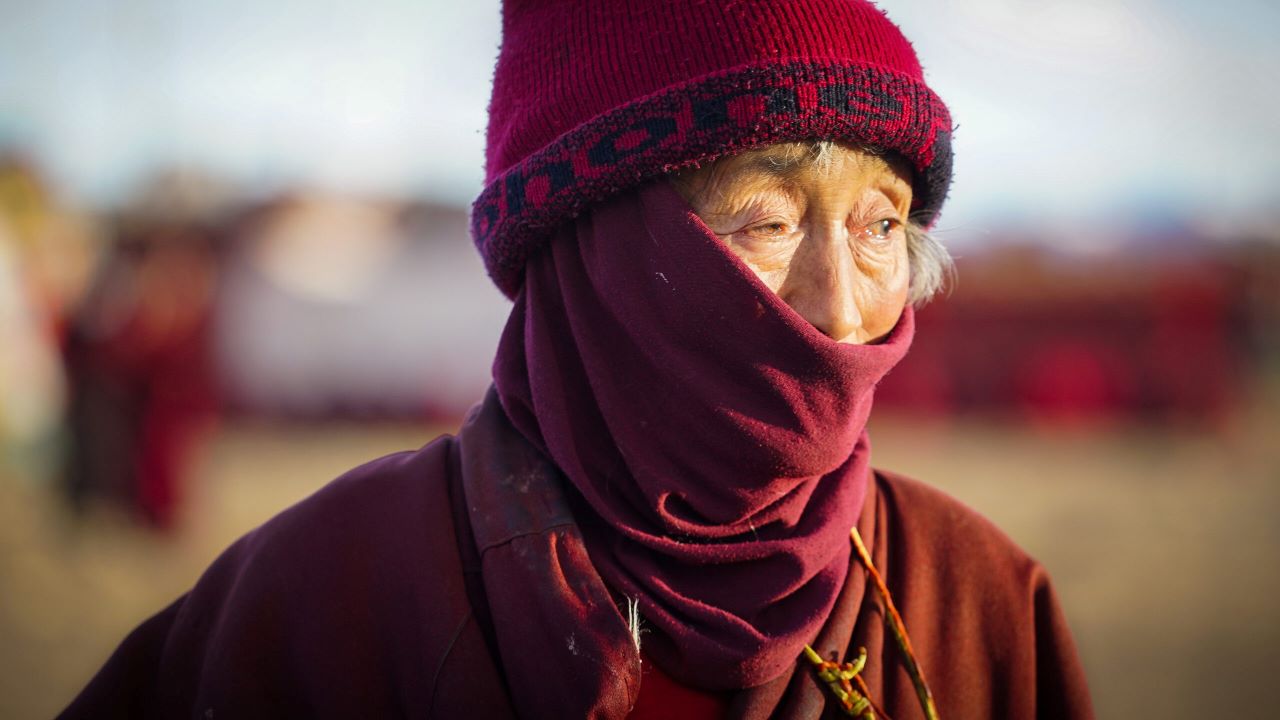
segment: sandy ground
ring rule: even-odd
[[[1113,427],[1066,431],[987,421],[925,423],[899,418],[876,418],[872,437],[877,464],[933,482],[991,517],[1050,569],[1080,647],[1101,718],[1276,718],[1271,689],[1280,661],[1280,407],[1273,392],[1227,426],[1216,430]],[[47,488],[12,475],[0,478],[0,718],[50,717],[70,699],[132,626],[179,595],[228,542],[342,471],[378,454],[420,445],[434,433],[413,426],[288,426],[239,422],[217,432],[192,478],[190,510],[180,533],[162,537],[134,526],[118,514],[99,510],[77,525],[62,514]]]

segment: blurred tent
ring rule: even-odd
[[[232,403],[240,410],[286,416],[458,417],[482,395],[489,382],[489,362],[509,305],[487,281],[478,256],[466,241],[466,215],[461,209],[427,202],[401,202],[305,193],[268,202],[245,215],[228,258],[217,310],[218,364]]]

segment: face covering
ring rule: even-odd
[[[870,478],[865,427],[875,386],[905,354],[913,333],[913,317],[909,307],[884,342],[873,345],[840,344],[823,335],[774,294],[708,229],[667,181],[658,181],[617,196],[561,229],[530,261],[494,363],[494,379],[501,405],[517,431],[551,460],[568,481],[575,514],[592,564],[615,596],[639,603],[645,652],[670,675],[697,688],[724,689],[757,686],[791,668],[828,616],[850,568],[850,528],[858,521]]]

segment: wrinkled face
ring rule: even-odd
[[[813,326],[838,342],[863,344],[881,341],[894,327],[907,301],[910,277],[905,224],[913,196],[908,171],[858,149],[835,144],[825,159],[814,152],[814,143],[782,143],[724,158],[709,166],[680,174],[672,182],[702,220],[769,288]]]

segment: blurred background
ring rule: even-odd
[[[184,591],[228,542],[359,462],[451,432],[483,390],[508,303],[488,283],[467,235],[467,203],[480,191],[486,99],[498,41],[498,4],[408,1],[0,0],[0,685],[0,717],[49,717],[73,697],[129,629]],[[1271,679],[1280,668],[1280,94],[1280,6],[1263,0],[887,0],[881,4],[913,40],[932,83],[956,117],[957,180],[937,232],[959,258],[960,284],[920,314],[916,347],[879,393],[873,428],[877,464],[933,482],[988,515],[1050,568],[1079,644],[1101,717],[1274,717]]]

